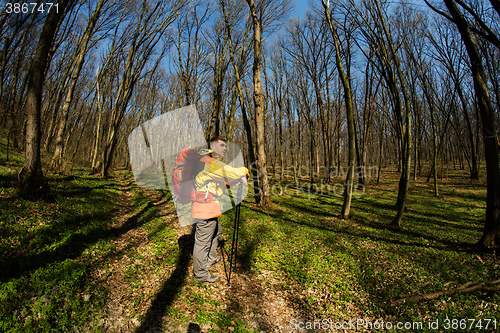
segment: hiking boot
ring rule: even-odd
[[[208,263],[207,268],[210,268],[216,264],[221,261],[221,257],[218,256],[216,260]]]
[[[208,283],[214,283],[220,281],[220,277],[218,276],[212,275],[206,278],[200,279],[195,278],[195,279],[197,282]]]

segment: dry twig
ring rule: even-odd
[[[480,290],[490,292],[496,291],[500,291],[500,279],[495,281],[485,282],[469,282],[455,288],[444,290],[439,291],[422,295],[415,295],[408,297],[399,299],[392,301],[392,305],[404,304],[410,301],[413,302],[425,301],[429,300],[436,299],[444,295],[451,295],[457,293],[469,293]]]

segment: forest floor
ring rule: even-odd
[[[15,196],[15,173],[22,158],[13,155],[8,161],[1,155],[0,182],[0,332],[340,332],[370,332],[376,330],[418,332],[495,332],[500,330],[500,294],[494,290],[500,276],[499,261],[494,254],[475,252],[472,244],[480,238],[484,217],[486,188],[484,182],[471,183],[464,171],[451,171],[439,181],[440,196],[434,197],[432,185],[423,177],[411,182],[407,208],[401,229],[387,228],[395,213],[394,204],[397,193],[397,173],[386,169],[379,184],[369,178],[366,191],[354,197],[351,218],[347,221],[338,219],[343,199],[323,186],[311,194],[306,183],[300,188],[291,186],[272,197],[273,205],[265,209],[257,207],[249,196],[242,204],[237,264],[229,287],[226,282],[227,256],[210,271],[223,279],[217,284],[196,283],[192,275],[192,227],[180,227],[169,192],[142,189],[136,186],[129,172],[123,171],[106,180],[90,175],[85,168],[76,168],[66,174],[46,174],[57,202],[53,203],[31,202]],[[226,252],[230,249],[234,213],[233,209],[222,216]],[[427,295],[440,291],[446,291],[430,300],[409,300],[410,296]],[[453,288],[465,285],[477,289],[457,292]]]

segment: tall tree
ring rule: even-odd
[[[248,147],[248,152],[250,164],[255,166],[256,164],[255,146],[253,136],[251,124],[246,109],[245,98],[242,87],[242,82],[241,73],[247,61],[248,54],[250,50],[249,45],[249,38],[251,26],[250,24],[246,24],[241,43],[241,47],[239,61],[236,61],[235,52],[235,48],[233,45],[233,25],[231,24],[234,20],[230,19],[225,0],[220,0],[221,9],[223,13],[227,36],[230,60],[233,67],[235,79],[235,85],[242,114],[243,121]],[[259,194],[259,186],[258,171],[255,167],[251,168],[254,192],[255,194]]]
[[[377,67],[386,81],[393,102],[396,121],[396,127],[399,143],[401,175],[398,186],[398,195],[396,203],[397,214],[391,224],[395,227],[400,227],[404,212],[407,199],[411,164],[411,149],[412,139],[411,137],[412,113],[410,100],[406,82],[403,74],[399,55],[394,42],[394,38],[385,17],[386,10],[382,10],[379,0],[366,0],[365,5],[366,15],[350,0],[350,4],[355,8],[358,15],[363,22],[359,24],[363,33],[371,47],[376,50],[375,54],[378,59]]]
[[[167,28],[172,24],[177,17],[180,10],[185,4],[181,1],[161,1],[155,2],[144,0],[142,2],[138,17],[130,22],[126,32],[131,34],[126,37],[129,43],[127,56],[125,61],[123,73],[119,83],[118,90],[111,111],[108,127],[107,137],[105,141],[100,173],[102,177],[107,177],[109,172],[118,142],[118,132],[123,120],[128,105],[133,94],[134,89],[155,50]]]
[[[412,113],[409,96],[406,86],[405,77],[402,72],[399,57],[382,11],[379,0],[374,0],[379,23],[386,40],[389,50],[386,60],[392,59],[393,66],[396,73],[388,76],[391,82],[390,86],[394,97],[399,99],[399,91],[397,91],[398,84],[403,94],[404,100],[404,112],[400,102],[397,103],[396,112],[398,123],[398,127],[401,138],[400,144],[401,150],[401,167],[402,167],[398,190],[398,198],[396,203],[397,213],[392,223],[393,226],[400,227],[405,209],[406,201],[408,193],[408,186],[410,177],[411,159],[411,145],[412,141],[411,134],[411,126],[412,122],[411,117]]]
[[[341,214],[341,218],[345,219],[349,217],[352,198],[353,183],[354,177],[354,170],[356,154],[355,147],[354,107],[350,78],[344,68],[342,61],[341,45],[336,26],[330,13],[329,5],[323,0],[322,1],[326,18],[333,37],[335,47],[336,59],[336,66],[343,85],[344,93],[344,99],[346,110],[346,115],[348,126],[349,148],[348,171],[345,184],[344,193],[344,199]]]
[[[55,145],[55,151],[52,160],[52,167],[56,173],[60,171],[64,148],[64,144],[63,140],[65,135],[71,103],[72,103],[76,85],[82,69],[85,59],[85,57],[89,49],[89,45],[91,38],[94,33],[97,22],[101,14],[101,11],[106,0],[99,0],[94,11],[89,20],[86,28],[78,44],[77,50],[75,54],[73,66],[74,67],[65,101],[62,108],[62,113],[56,138]]]
[[[26,158],[25,163],[19,173],[19,183],[20,195],[25,198],[49,200],[51,196],[49,186],[44,178],[41,163],[40,149],[41,147],[41,109],[43,86],[47,67],[50,62],[49,54],[60,24],[66,15],[67,11],[75,1],[73,0],[60,0],[56,11],[55,7],[49,12],[43,26],[35,53],[32,60],[28,77],[28,89],[26,107],[27,120],[26,137]]]
[[[306,76],[312,84],[314,91],[316,108],[311,109],[308,113],[304,115],[308,122],[310,134],[310,149],[309,153],[311,170],[311,184],[313,181],[313,166],[319,169],[319,147],[322,143],[324,150],[324,155],[328,155],[329,143],[328,126],[326,117],[325,95],[328,99],[328,94],[324,91],[328,78],[329,73],[328,66],[334,52],[334,48],[328,46],[327,32],[324,21],[313,16],[309,11],[303,21],[291,21],[291,26],[288,30],[288,43],[282,42],[282,46],[290,57],[291,61],[295,63],[298,67],[302,67],[305,71]],[[318,121],[321,126],[321,133],[323,136],[323,143],[318,137]],[[324,167],[326,179],[329,167],[327,160]],[[301,77],[301,83],[304,78]]]
[[[457,33],[450,24],[436,23],[436,33],[428,35],[429,40],[433,46],[435,51],[434,57],[443,65],[452,81],[459,97],[462,112],[465,122],[467,134],[463,139],[460,135],[458,138],[462,144],[466,158],[469,164],[470,174],[471,179],[475,180],[479,179],[479,160],[476,148],[475,135],[472,123],[472,118],[468,101],[472,99],[467,97],[467,92],[472,90],[463,87],[465,74],[464,72],[466,55],[463,45],[460,40],[460,36],[456,36]],[[468,149],[466,142],[464,144],[464,139],[468,139]]]
[[[265,148],[264,113],[264,100],[261,75],[262,61],[262,39],[261,18],[256,8],[254,0],[246,0],[249,7],[252,20],[254,33],[253,38],[253,54],[254,58],[253,71],[253,77],[254,91],[253,95],[254,101],[256,132],[256,166],[258,170],[259,186],[259,193],[256,193],[256,202],[262,207],[266,207],[270,206],[271,201],[266,167],[267,165]]]
[[[229,66],[227,34],[224,33],[226,26],[224,22],[223,13],[219,13],[219,17],[212,28],[212,34],[207,40],[210,49],[210,53],[214,54],[213,61],[209,61],[208,64],[212,72],[213,84],[213,104],[208,131],[211,134],[207,136],[207,140],[211,137],[221,135],[221,117],[224,105],[224,87],[227,83],[225,79],[227,70]]]
[[[486,218],[482,236],[479,242],[479,246],[487,248],[500,248],[500,174],[499,157],[500,149],[496,118],[495,112],[491,102],[488,88],[487,77],[485,72],[481,55],[471,28],[463,13],[457,5],[456,1],[452,0],[443,0],[449,12],[450,16],[448,16],[456,26],[466,47],[467,53],[470,59],[470,63],[477,103],[480,113],[482,126],[487,174],[487,189],[486,212]],[[498,0],[490,0],[493,6],[498,6]]]
[[[177,57],[174,60],[174,65],[179,73],[182,97],[179,101],[179,106],[184,106],[197,103],[199,99],[201,85],[203,82],[203,74],[200,70],[203,59],[208,56],[208,52],[202,47],[203,30],[203,26],[210,18],[213,11],[213,6],[209,3],[201,1],[190,2],[185,15],[181,15],[177,21],[177,35],[173,42],[173,46],[177,53]]]

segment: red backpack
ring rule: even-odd
[[[174,193],[174,199],[181,204],[187,204],[192,201],[196,201],[196,190],[194,187],[194,180],[197,174],[200,171],[199,166],[199,161],[207,159],[210,164],[210,157],[207,155],[201,155],[194,149],[184,149],[179,154],[176,161],[174,169],[172,172],[172,185]]]

